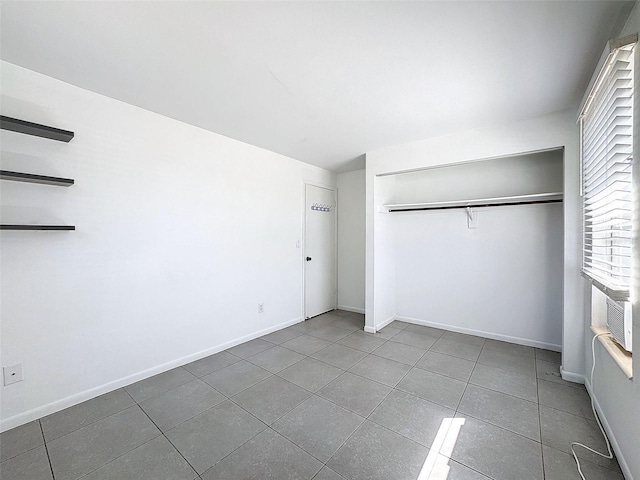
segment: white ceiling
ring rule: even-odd
[[[453,131],[545,114],[577,106],[606,41],[621,28],[633,2],[594,1],[408,2],[15,2],[1,1],[1,59],[84,88],[309,163],[337,171],[362,168],[362,154],[373,149],[445,134]]]

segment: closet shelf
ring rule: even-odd
[[[43,184],[69,187],[74,184],[74,180],[66,178],[47,176],[12,171],[0,170],[0,179],[3,180],[17,181],[21,182]]]
[[[389,212],[396,212],[421,210],[455,209],[473,207],[481,207],[500,206],[530,204],[537,204],[562,202],[563,198],[562,192],[554,192],[552,193],[546,193],[500,197],[435,202],[398,204],[388,204],[383,206]]]
[[[75,230],[75,226],[61,225],[14,225],[2,224],[0,226],[0,230],[27,230],[32,231],[37,230],[60,231],[68,231]]]
[[[1,129],[50,139],[69,143],[67,142],[74,138],[74,132],[34,123],[9,117],[5,116],[0,116],[0,127]]]

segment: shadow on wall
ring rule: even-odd
[[[363,154],[350,160],[344,164],[338,169],[337,168],[336,173],[343,173],[352,171],[365,169],[366,162],[365,161],[367,155]]]

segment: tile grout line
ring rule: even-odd
[[[306,358],[310,358],[314,360],[333,367],[338,369],[343,372],[335,379],[329,382],[316,392],[313,392],[282,377],[277,374],[283,371],[287,368],[281,370],[277,373],[272,373],[272,375],[253,385],[254,386],[265,381],[273,376],[277,376],[281,379],[288,382],[295,386],[304,390],[311,395],[275,420],[271,424],[267,424],[263,421],[247,410],[245,409],[232,398],[228,397],[229,400],[244,411],[261,422],[266,426],[265,430],[268,429],[272,430],[276,434],[281,436],[301,450],[312,457],[322,464],[322,467],[315,473],[313,478],[315,478],[320,471],[325,467],[329,468],[328,463],[335,454],[351,437],[367,420],[367,418],[340,405],[330,400],[319,395],[318,393],[320,390],[339,378],[343,375],[349,371],[333,365],[329,364],[321,360],[315,358],[310,355],[300,354],[305,356]],[[347,438],[327,461],[325,462],[319,459],[309,452],[305,450],[302,446],[298,445],[290,439],[273,428],[273,425],[314,396],[318,398],[328,402],[335,406],[353,414],[363,419],[359,426],[355,429],[353,433],[347,437]],[[221,459],[212,466],[207,471],[211,468],[217,464],[221,462],[230,455],[243,446],[258,435],[265,431],[263,429],[259,434],[255,435]],[[345,336],[329,344],[324,348],[328,348],[333,345],[338,344],[339,341],[347,337]],[[236,394],[237,395],[248,389],[253,387],[247,387],[247,389],[241,391]],[[393,391],[393,387],[392,389],[385,397],[380,403]],[[292,366],[302,361],[303,359],[291,365]],[[308,333],[304,333],[309,336],[313,336]],[[370,354],[369,352],[363,359]],[[353,334],[354,333],[359,330],[354,330]],[[385,387],[389,388],[386,384]],[[319,338],[318,336],[313,338]],[[328,341],[324,339],[320,340]],[[258,365],[256,366],[263,368]],[[386,341],[382,343],[386,343],[387,339]],[[352,348],[348,347],[344,346],[347,348]],[[361,350],[353,349],[359,351]],[[325,350],[324,349],[318,351]],[[373,409],[377,408],[377,406]]]
[[[216,408],[226,401],[230,401],[235,404],[242,409],[242,407],[236,403],[229,397],[223,393],[219,391],[209,384],[203,380],[203,382],[213,390],[223,396],[224,400],[196,414],[168,429],[168,431],[175,429],[198,416]],[[137,401],[137,405],[162,434],[171,444],[182,455],[181,453],[169,439],[166,435],[164,431],[155,423],[144,409]],[[254,386],[268,379],[276,374],[271,374],[270,376],[260,381],[253,385]],[[225,367],[221,368],[210,373],[215,373],[216,371],[224,369]],[[168,392],[163,392],[155,396],[161,395]],[[155,397],[150,397],[144,400],[145,401],[149,400],[150,398],[154,398]],[[257,420],[262,421],[256,417],[255,417]],[[187,462],[191,467],[191,465],[187,460]],[[251,388],[250,386],[246,389]],[[179,386],[174,388],[179,388]],[[240,393],[242,392],[238,392],[238,394]],[[251,412],[246,412],[249,413]],[[186,457],[185,460],[186,462]]]
[[[454,413],[454,418],[456,418],[459,410],[460,404],[469,385],[469,381],[474,372],[477,365],[478,365],[477,358],[468,381],[465,383],[465,387],[456,407]],[[462,465],[475,471],[472,467],[461,462],[457,462]],[[451,457],[453,456],[448,456],[450,457],[447,457],[449,461],[456,461]],[[481,348],[484,348],[484,344],[483,347]],[[451,428],[451,426],[448,427]],[[479,359],[479,354],[478,357]],[[477,472],[480,473],[482,472]]]
[[[507,372],[511,373],[515,373],[521,375],[525,375],[518,372],[514,372],[490,365],[485,364],[480,362],[479,359],[474,362],[474,367],[468,380],[464,381],[459,379],[442,373],[427,369],[417,365],[427,353],[431,352],[441,354],[439,355],[444,355],[462,360],[471,361],[470,359],[455,356],[450,354],[433,351],[429,348],[416,364],[412,365],[410,369],[416,368],[444,377],[466,383],[467,385],[471,384],[471,385],[504,395],[520,400],[538,405],[540,405],[538,395],[538,391],[537,387],[538,383],[538,379],[536,375],[536,401],[530,400],[529,399],[520,397],[516,395],[498,390],[485,386],[476,384],[471,382],[471,378],[475,369],[478,365],[482,365],[486,366]],[[399,391],[427,401],[447,408],[452,408],[441,404],[427,399],[406,391],[399,389]],[[353,372],[349,370],[344,371],[379,384],[388,387],[390,386],[380,382],[376,380],[371,379],[357,373]],[[385,357],[381,357],[377,355],[373,352],[368,352],[367,356],[371,355],[405,365],[410,365],[405,363],[390,359]],[[574,416],[585,418],[589,418],[582,415],[577,415],[570,412],[564,412],[564,410],[559,410],[556,408],[553,409],[561,412],[568,413]],[[507,431],[525,437],[530,438],[502,427],[498,425],[490,424]],[[352,368],[366,358],[365,356],[364,358],[351,367]],[[454,340],[448,340],[457,343],[464,343]],[[389,388],[397,389],[397,386],[400,382],[395,386]],[[506,354],[512,356],[519,357],[518,355],[510,354]],[[393,341],[392,338],[386,342]],[[484,344],[481,350],[484,349]],[[521,357],[524,358],[531,358],[529,357]],[[399,341],[394,343],[400,343]],[[466,385],[465,387],[465,393],[466,391]],[[457,412],[457,406],[456,408],[456,414]],[[552,406],[547,408],[553,408]],[[406,345],[405,343],[401,345]],[[464,391],[463,394],[464,397]]]
[[[125,389],[125,391],[132,399],[140,409],[151,422],[172,446],[185,461],[192,469],[196,474],[199,479],[199,474],[182,454],[175,446],[171,441],[164,433],[149,416],[147,413],[133,397]],[[155,437],[149,441],[151,441],[159,437]],[[145,444],[147,443],[149,442],[145,442]]]
[[[147,444],[152,441],[158,438],[162,435],[162,431],[156,426],[160,432],[160,434],[140,444],[126,452],[121,455],[119,455],[115,458],[82,475],[74,480],[80,480],[90,474],[119,459],[140,447]],[[146,415],[146,413],[126,390],[125,391],[127,394],[135,403],[135,404],[101,419],[95,421],[71,432],[69,434],[77,431],[87,426],[97,423],[97,422],[110,417],[130,408],[137,407]],[[68,434],[66,434],[51,441],[56,440],[65,436]]]
[[[55,480],[55,474],[54,474],[51,460],[48,449],[46,438],[45,438],[43,429],[42,424],[38,418],[38,425],[39,425],[43,440],[46,454],[49,465],[49,467],[52,477],[53,480]]]
[[[479,362],[476,360],[470,376],[466,383],[465,389],[456,408],[454,416],[458,414],[460,403],[461,403],[467,388],[470,385],[475,385],[470,383],[470,380],[475,369]],[[451,461],[458,463],[475,472],[488,478],[492,478],[487,474],[479,471],[472,467],[454,459],[450,457],[446,457]],[[502,428],[496,425],[490,424],[498,428]],[[478,419],[479,420],[484,422],[484,420]],[[514,431],[510,433],[515,433]],[[484,344],[483,347],[484,349]],[[471,417],[474,418],[476,417]],[[505,430],[507,429],[502,429]]]
[[[465,389],[456,408],[456,415],[459,413],[466,415],[464,416],[469,416],[487,424],[516,435],[529,440],[536,441],[517,432],[514,432],[510,430],[500,426],[479,418],[477,418],[471,415],[465,414],[463,412],[459,412],[460,403],[461,403],[468,386],[470,385],[477,386],[474,384],[470,383],[471,377],[476,368],[478,364],[483,365],[476,361],[470,377],[466,384]],[[470,469],[488,477],[488,475],[482,472],[476,470],[470,466],[465,464],[461,462],[457,462]],[[541,461],[542,459],[542,443],[537,441],[540,445]],[[481,351],[481,354],[484,349],[484,344]],[[449,457],[450,460],[457,461],[450,457]],[[544,468],[543,471],[543,479],[545,478],[544,473]],[[495,391],[498,393],[502,393],[504,392]],[[515,398],[520,398],[518,397],[511,396]],[[534,403],[533,401],[529,403]],[[479,386],[477,387],[484,388]],[[536,391],[537,393],[537,386]]]
[[[263,424],[265,428],[255,435],[254,435],[237,447],[235,448],[226,455],[205,470],[202,474],[198,474],[200,478],[208,471],[216,465],[221,462],[236,451],[262,433],[271,427],[262,420],[257,417],[250,412],[245,409],[240,405],[235,402],[231,397],[226,398],[243,411]]]
[[[321,467],[316,471],[311,479],[315,478],[322,469],[326,464],[322,461],[306,450],[301,446],[297,444],[287,437],[276,430],[270,426],[267,427],[277,435],[280,436],[293,445],[297,448],[301,450],[305,453],[310,456],[321,464]]]
[[[0,461],[0,465],[4,464],[7,462],[25,454],[32,452],[37,449],[44,445],[44,443],[43,443],[24,451],[20,453],[7,458],[1,462]],[[20,427],[16,427],[14,428],[18,428]],[[32,422],[27,422],[30,423]]]
[[[372,414],[379,406],[390,395],[394,390],[407,394],[411,396],[434,404],[440,406],[447,408],[449,408],[450,407],[443,406],[434,402],[431,402],[431,401],[410,393],[409,392],[405,392],[396,388],[397,386],[408,373],[414,368],[421,368],[416,366],[417,364],[420,360],[417,360],[419,361],[412,365],[405,364],[402,362],[396,362],[404,365],[408,365],[410,368],[408,372],[404,375],[400,381],[396,383],[396,386],[392,387],[388,386],[390,385],[383,384],[374,380],[366,378],[361,376],[356,373],[350,371],[349,369],[345,370],[341,369],[343,373],[340,376],[347,372],[373,382],[384,386],[388,388],[391,388],[391,390],[383,399],[374,409],[367,417],[364,417],[364,420],[356,430],[348,437],[347,438],[334,453],[324,464],[323,468],[325,467],[330,468],[328,465],[329,461],[334,457],[338,450],[339,452],[340,448],[342,448],[358,429],[367,421],[369,421],[376,425],[377,425],[393,433],[397,433],[378,423],[370,419],[370,418]],[[294,445],[295,445],[303,451],[315,458],[319,461],[322,462],[322,461],[313,455],[297,444],[283,435],[276,431],[271,425],[273,425],[278,421],[289,413],[297,408],[303,403],[309,399],[306,399],[295,407],[268,426],[268,428],[272,430],[279,435],[283,436],[285,438]],[[352,366],[349,368],[352,368],[359,363],[364,360],[367,356],[372,355],[373,355],[379,358],[383,358],[387,360],[395,361],[396,360],[388,359],[385,357],[379,357],[373,353],[378,348],[382,347],[385,344],[390,341],[392,341],[393,337],[392,337],[388,339],[384,339],[384,342],[373,351],[364,351],[353,347],[349,347],[345,345],[341,346],[345,346],[348,348],[352,348],[356,350],[360,351],[366,354],[362,359]],[[330,400],[323,397],[318,394],[319,389],[318,392],[312,392],[303,387],[300,387],[299,385],[293,384],[311,393],[313,395],[311,396],[316,396],[337,406],[338,407],[347,411],[351,411],[349,409],[345,409],[343,406],[336,404]],[[459,405],[470,382],[471,374],[469,378],[465,383],[465,390],[455,410],[456,414],[458,411]],[[497,425],[490,424],[496,427],[506,431],[523,437],[524,438],[531,440],[533,440],[528,437],[523,436],[525,435],[521,435],[516,432],[512,432]],[[399,434],[399,435],[408,440],[419,445],[423,446],[423,445],[416,441],[401,434]],[[327,348],[334,344],[342,345],[340,344],[338,343],[345,337],[342,338],[337,340],[333,342],[325,348]],[[522,399],[519,397],[514,396],[509,394],[505,394],[504,392],[495,391],[498,393],[502,393],[506,395],[508,395],[521,400],[527,401],[526,399]],[[307,358],[311,358],[326,364],[326,363],[321,360],[316,359],[312,357],[310,356],[312,355],[306,355]],[[425,356],[427,352],[431,351],[429,347],[429,349],[427,349],[420,359],[421,359]],[[478,365],[479,361],[478,363],[477,359],[474,363],[474,370],[477,365]],[[449,378],[453,378],[446,375],[439,374],[440,375]],[[477,471],[472,468],[465,465],[465,467],[469,468],[472,470]],[[358,416],[362,417],[358,414],[355,412],[351,412]],[[443,353],[441,354],[445,355],[452,356],[451,355],[446,354],[448,353]],[[335,379],[330,382],[327,385],[335,381]],[[437,374],[439,373],[437,372],[430,372],[433,373]],[[453,356],[451,357],[456,358],[460,358],[458,357]],[[538,403],[529,401],[527,402],[534,403]],[[459,380],[460,379],[454,378],[455,380]],[[399,333],[403,331],[405,330],[401,330]],[[468,362],[468,359],[464,359],[462,360],[467,360]],[[393,342],[396,343],[401,343],[399,342]],[[328,365],[332,366],[331,364],[327,364]],[[279,372],[278,373],[279,373],[284,370],[284,369]],[[429,370],[424,369],[424,370],[429,371]],[[275,375],[279,376],[277,373]],[[460,343],[464,343],[462,342],[457,342]],[[320,337],[316,337],[314,338],[318,338]],[[355,330],[354,332],[351,333],[355,333]],[[484,344],[483,347],[481,348],[484,348]],[[339,378],[338,376],[336,379]],[[451,340],[454,341],[456,340]],[[405,345],[407,344],[402,344]],[[296,352],[299,353],[301,352]],[[282,378],[284,377],[279,377]],[[307,397],[310,398],[312,397]],[[241,408],[240,406],[238,405]]]
[[[352,432],[338,448],[327,461],[324,465],[330,468],[328,465],[329,462],[335,455],[352,437],[368,420],[373,423],[394,433],[397,433],[381,425],[370,419],[371,416],[375,411],[389,396],[392,392],[396,390],[395,385],[394,387],[390,387],[391,389],[384,397],[372,410],[365,418],[364,416],[364,421]],[[423,445],[399,433],[399,435],[419,445],[424,447]],[[405,373],[402,377],[396,384],[396,386],[407,376],[411,369]],[[338,406],[346,410],[351,411],[339,405]],[[386,384],[385,386],[389,388]],[[319,398],[324,398],[323,396]],[[325,399],[329,401],[331,400]],[[365,357],[364,356],[363,361]],[[364,378],[366,377],[361,377]],[[375,382],[378,383],[380,382]]]
[[[335,454],[351,437],[367,420],[373,411],[366,417],[364,417],[332,401],[321,396],[317,392],[313,392],[292,382],[291,382],[284,378],[279,376],[276,372],[276,374],[272,374],[272,376],[277,376],[283,380],[289,383],[310,393],[311,395],[290,410],[289,410],[273,422],[268,425],[263,421],[254,415],[250,412],[246,410],[240,405],[235,402],[232,398],[228,398],[231,401],[244,411],[266,425],[267,429],[272,430],[276,434],[281,436],[294,445],[321,463],[322,467],[315,473],[313,478],[325,467],[329,468],[328,463]],[[358,416],[363,419],[359,426],[345,440],[332,455],[326,462],[324,462],[316,457],[312,454],[304,449],[303,447],[298,445],[288,438],[273,428],[273,425],[297,408],[312,397],[315,396],[332,404],[344,410],[354,414]],[[306,355],[306,358],[311,358],[315,360],[335,368],[339,368],[342,372],[338,377],[325,385],[322,388],[336,380],[341,376],[348,372],[348,370],[344,370],[338,367],[336,367],[320,360],[314,358],[309,355]],[[252,439],[258,435],[255,435],[240,446],[221,459],[216,464],[222,461],[234,452]],[[391,390],[373,410],[379,406],[395,388],[391,387]],[[346,337],[342,337],[342,338],[335,341],[331,343],[325,348],[329,348],[332,345],[337,344],[341,339]],[[388,385],[384,385],[385,387],[390,388]],[[285,369],[281,370],[282,371],[290,367],[286,367]],[[265,379],[258,383],[265,381]],[[214,465],[209,468],[213,468]],[[366,358],[367,354],[363,359]],[[250,386],[246,389],[251,388]],[[317,336],[313,338],[318,338]],[[349,348],[351,347],[346,347]],[[367,352],[362,352],[365,353]],[[267,377],[270,378],[272,377]],[[378,383],[380,382],[375,382]],[[382,385],[384,384],[379,384]]]
[[[539,403],[538,402],[509,393],[504,392],[487,386],[481,385],[471,382],[466,382],[473,386],[481,388],[497,393],[504,395],[520,400],[535,404]]]
[[[276,434],[282,437],[293,445],[312,457],[322,464],[322,467],[314,475],[313,479],[322,469],[327,464],[322,461],[306,450],[301,446],[297,444],[287,437],[273,428],[274,424],[297,408],[313,396],[316,396],[311,391],[312,395],[308,397],[300,403],[287,412],[270,424],[266,424],[264,421],[257,417],[252,413],[245,409],[237,403],[230,397],[227,399],[239,408],[243,410],[243,411],[262,423],[266,427],[255,435],[248,439],[236,448],[234,449],[207,469],[203,474],[225,459],[246,444],[262,433],[267,430],[271,430]],[[277,374],[272,374],[273,377]],[[286,379],[282,379],[286,381]]]
[[[159,427],[142,407],[138,403],[138,406],[140,409],[154,426],[155,426],[161,434],[146,442],[145,444],[161,436],[164,437],[180,456],[186,462],[196,475],[198,478],[200,475],[193,466],[184,456],[180,450],[175,446],[167,436],[163,430]],[[132,451],[136,449],[130,450]]]
[[[389,342],[393,342],[402,345],[415,348],[422,350],[422,348],[395,341],[392,339],[399,334],[406,331],[407,325],[403,328],[399,329],[398,333],[389,338],[378,338],[383,342],[371,351],[360,350],[360,349],[338,343],[350,335],[354,334],[362,330],[360,327],[348,334],[333,341],[329,341],[324,338],[313,336],[313,330],[306,332],[301,332],[298,336],[294,338],[298,338],[303,335],[307,335],[330,343],[324,348],[328,348],[332,346],[337,345],[352,349],[365,354],[365,356],[346,370],[313,357],[312,356],[315,352],[310,355],[293,350],[276,343],[263,339],[265,341],[275,346],[279,346],[287,350],[292,351],[303,356],[304,357],[276,373],[266,370],[270,375],[266,378],[234,394],[238,395],[246,390],[255,386],[275,376],[311,394],[310,396],[285,413],[269,425],[264,422],[251,413],[246,410],[230,397],[223,393],[218,391],[213,386],[202,380],[203,377],[224,369],[243,360],[259,368],[265,368],[250,361],[249,358],[244,358],[227,351],[230,354],[238,358],[238,361],[230,365],[225,365],[224,367],[220,368],[201,376],[196,375],[184,366],[181,367],[193,375],[211,388],[222,395],[225,400],[223,400],[217,404],[201,412],[173,427],[172,429],[177,427],[199,415],[217,407],[226,400],[228,400],[233,404],[259,421],[266,426],[261,432],[255,435],[239,446],[227,455],[218,461],[216,464],[228,457],[231,454],[261,433],[268,429],[281,436],[291,443],[323,464],[319,471],[313,476],[315,477],[325,465],[328,469],[328,463],[335,455],[348,441],[355,433],[355,432],[361,428],[364,423],[368,421],[393,433],[395,433],[416,444],[425,447],[422,444],[414,440],[384,426],[370,419],[373,413],[394,391],[400,392],[430,403],[446,408],[451,408],[432,401],[402,390],[398,389],[397,386],[415,367],[443,377],[460,381],[460,379],[448,376],[438,372],[434,372],[416,365],[430,352],[436,353],[454,358],[460,358],[469,362],[469,359],[460,357],[446,353],[431,350],[438,340],[443,339],[444,333],[438,337],[432,345],[427,349],[423,353],[418,361],[411,364],[409,364],[388,358],[379,356],[374,353],[377,349],[381,348]],[[297,408],[303,403],[314,396],[324,400],[344,410],[352,413],[363,419],[359,426],[354,430],[326,462],[322,462],[322,460],[318,459],[313,455],[282,434],[276,431],[272,426],[274,424]],[[346,408],[330,400],[319,395],[318,392],[334,381],[344,375],[344,373],[351,373],[351,374],[391,389],[378,404],[373,409],[366,417],[361,416],[361,415]],[[315,392],[294,383],[279,375],[283,371],[303,361],[306,358],[310,358],[314,360],[341,370],[341,372],[337,377],[326,384]],[[400,379],[394,386],[391,386],[350,371],[350,369],[362,362],[370,355],[400,364],[409,367],[409,369]],[[133,401],[136,406],[140,407],[140,408],[158,430],[160,434],[152,439],[139,445],[120,456],[97,468],[99,469],[138,448],[152,441],[162,435],[180,455],[196,474],[199,479],[201,474],[198,474],[190,463],[168,438],[163,430],[159,428],[147,413],[140,405],[140,403],[134,399],[128,391],[124,387],[122,388]],[[471,374],[465,383],[465,387],[454,411],[456,415],[459,411],[460,405],[469,385],[475,385],[470,382],[471,377],[477,366],[480,362],[478,361],[479,355],[474,363],[474,367],[472,370]],[[41,432],[43,436],[44,444],[47,454],[50,469],[53,477],[52,466],[47,447],[46,439],[44,439],[44,434],[42,425],[38,419]],[[538,401],[534,403],[538,405],[539,425],[541,421],[540,416],[540,408],[538,389],[539,380],[536,373],[536,397]],[[133,406],[133,405],[113,413],[81,427],[82,428],[114,415]],[[347,314],[346,316],[338,318],[326,324],[327,327],[331,325],[343,318],[350,318]],[[524,399],[502,392],[496,390],[496,392],[533,403],[529,400]],[[512,432],[497,425],[494,426],[515,434],[520,435],[516,432]],[[79,430],[78,428],[61,436],[64,436]],[[481,348],[481,352],[485,350],[486,341]],[[537,362],[537,356],[534,352],[534,361]],[[263,352],[258,352],[251,357],[258,355]],[[167,392],[162,392],[149,398],[165,393]],[[450,341],[455,342],[457,341],[453,339],[447,339]],[[531,440],[529,437],[520,436]],[[559,410],[564,413],[572,413]],[[270,347],[264,351],[274,348]],[[514,354],[510,354],[514,356],[519,356]],[[581,415],[573,415],[577,417]],[[286,341],[293,340],[292,338]],[[458,343],[466,343],[464,342],[457,342]],[[318,351],[324,350],[322,349]],[[541,446],[542,442],[540,442]],[[487,387],[480,387],[483,388]]]
[[[45,443],[50,443],[54,441],[69,435],[76,432],[81,429],[89,426],[123,412],[128,409],[133,407],[137,405],[137,403],[126,390],[124,386],[119,388],[80,403],[46,416],[37,419],[40,424],[42,430]],[[47,441],[44,435],[44,431],[40,420],[52,415],[62,412],[70,408],[73,408],[84,403],[91,401],[114,392],[121,389],[131,398],[134,403],[133,405],[129,405],[124,407],[105,416],[92,421],[58,436]]]
[[[141,445],[140,446],[150,442],[150,441],[154,440],[160,436],[163,436],[171,445],[173,447],[189,466],[195,472],[197,477],[195,478],[200,478],[200,475],[193,466],[184,456],[180,450],[175,446],[167,436],[163,430],[154,422],[148,414],[141,406],[129,393],[130,392],[126,392],[132,399],[140,409],[151,422],[158,430],[161,434],[157,436]],[[210,408],[204,411],[207,411],[213,408],[214,408],[224,402],[224,399],[223,402],[221,402]],[[214,390],[222,395],[226,398],[227,398],[225,395],[218,391],[214,389]],[[195,416],[188,419],[194,418]],[[129,452],[136,450],[134,449]],[[180,425],[185,422],[182,422]],[[147,400],[149,399],[145,399],[145,401]],[[120,457],[117,458],[121,458],[121,455]],[[152,398],[154,397],[149,397]],[[187,421],[189,420],[184,420]],[[212,388],[211,386],[209,385]]]
[[[90,471],[81,475],[81,476],[72,480],[81,480],[89,475],[106,466],[114,462],[130,453],[139,448],[153,441],[162,436],[163,435],[158,435],[146,441],[126,452],[120,455]]]

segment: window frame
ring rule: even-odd
[[[633,127],[634,80],[635,74],[633,60],[634,51],[639,37],[635,34],[610,41],[604,51],[581,106],[578,120],[580,129],[580,193],[582,201],[582,275],[591,281],[594,286],[611,298],[618,301],[629,301],[632,273],[632,220],[629,212],[633,209],[632,180],[633,148],[634,138]],[[613,115],[614,127],[628,128],[629,132],[630,142],[616,141],[614,148],[629,149],[623,152],[628,157],[615,162],[615,168],[610,169],[610,160],[608,147],[606,154],[593,155],[594,138],[597,145],[612,132],[606,128],[611,126],[608,100],[628,99],[629,95],[616,97],[618,88],[611,85],[616,82],[615,75],[619,70],[615,68],[615,63],[621,50],[631,50],[631,118],[626,123],[617,123],[618,117]],[[622,178],[622,184],[628,183],[628,198],[621,201],[617,199],[616,178]],[[616,231],[623,232],[623,252],[618,252],[619,248],[613,241],[599,240],[606,237],[613,238]],[[605,214],[607,226],[600,230],[596,230],[598,223],[593,220],[601,220],[602,212],[594,213],[600,208],[608,209]],[[590,136],[586,137],[585,128],[585,119],[600,121],[600,117],[608,121],[603,124],[589,125]],[[589,158],[585,160],[585,138],[591,149]],[[600,186],[599,181],[606,185],[601,192],[594,193],[595,188]],[[604,193],[604,199],[596,199],[598,193]],[[618,268],[627,275],[613,273]],[[610,266],[601,266],[607,262],[605,257],[609,257]],[[593,128],[597,129],[597,135],[593,136]],[[593,119],[589,116],[590,112],[596,115]],[[604,168],[604,173],[594,174]],[[624,258],[630,258],[627,264]],[[604,142],[609,148],[609,141]],[[599,231],[601,235],[593,235]]]

